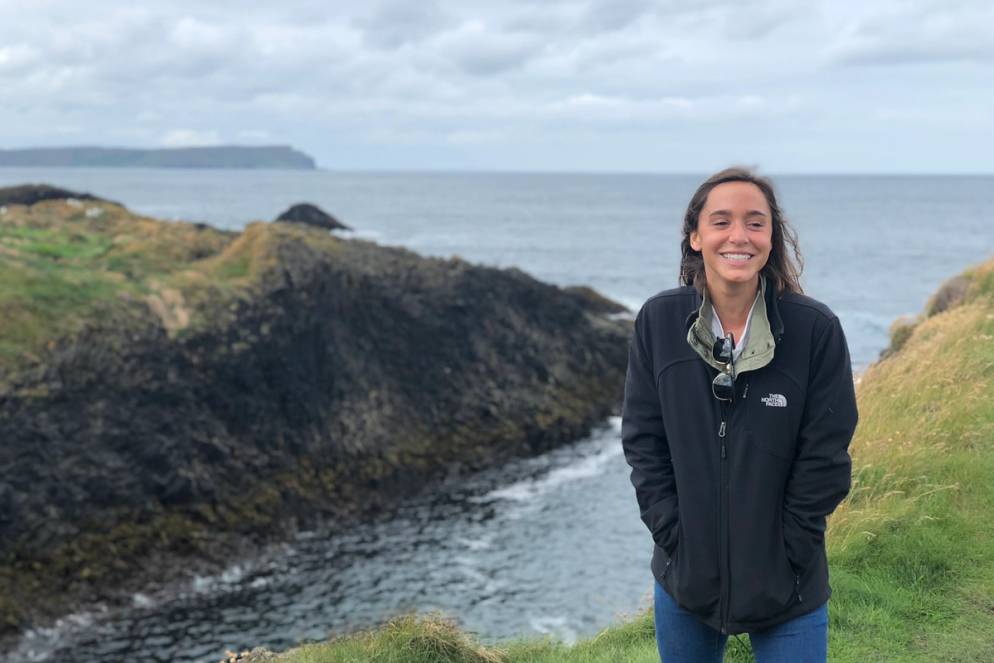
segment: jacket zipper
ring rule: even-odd
[[[721,420],[718,434],[720,445],[719,517],[719,567],[723,578],[720,602],[721,632],[727,635],[727,616],[730,599],[730,576],[728,543],[728,523],[727,492],[726,441],[728,412],[727,407],[723,401],[721,406]]]

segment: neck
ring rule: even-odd
[[[720,282],[712,285],[710,281],[707,285],[709,298],[714,309],[726,330],[730,328],[737,329],[744,325],[754,301],[759,287],[759,274],[752,281],[738,283]]]

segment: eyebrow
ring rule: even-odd
[[[708,217],[713,217],[717,215],[721,215],[730,216],[732,215],[731,211],[727,210],[717,210],[710,213]],[[745,216],[763,216],[764,218],[767,214],[759,210],[752,210],[747,212]]]

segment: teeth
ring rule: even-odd
[[[752,257],[748,254],[739,254],[725,253],[727,254],[722,254],[725,258],[733,260],[746,260]]]

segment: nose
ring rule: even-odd
[[[730,230],[729,241],[736,244],[746,243],[748,239],[744,223],[737,223],[733,222]]]

